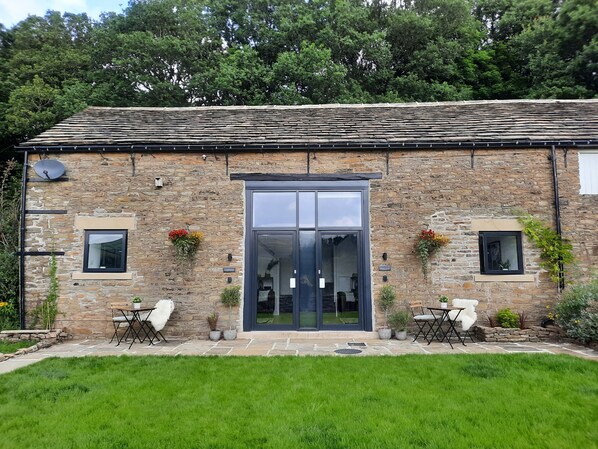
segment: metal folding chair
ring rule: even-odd
[[[167,342],[161,331],[165,326],[169,319],[171,314],[174,310],[174,301],[170,300],[159,300],[155,306],[155,310],[150,315],[146,314],[142,315],[140,319],[146,326],[148,322],[152,325],[149,329],[159,341],[158,335],[165,342]]]
[[[110,304],[112,316],[112,323],[114,327],[114,332],[110,341],[111,344],[115,338],[118,340],[118,331],[121,326],[128,327],[128,320],[118,308],[121,307],[127,307],[131,304],[127,302],[115,302]]]
[[[477,320],[477,314],[475,310],[476,306],[479,304],[478,300],[469,299],[455,298],[453,301],[453,307],[462,307],[465,309],[456,317],[456,321],[461,324],[461,329],[462,333],[461,338],[464,340],[469,337],[472,342],[475,342],[470,332],[471,329]],[[450,312],[451,315],[454,312]]]
[[[413,320],[418,328],[418,331],[413,340],[415,342],[421,334],[426,342],[429,342],[428,337],[429,333],[433,328],[432,324],[434,323],[435,319],[434,315],[430,313],[425,313],[423,305],[421,301],[410,302],[410,309],[412,314]]]

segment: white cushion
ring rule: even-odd
[[[413,319],[416,320],[420,321],[425,321],[434,320],[435,318],[433,315],[429,314],[423,314],[421,315],[417,315],[413,316]]]
[[[113,323],[114,322],[127,322],[127,319],[123,316],[116,316],[112,318]]]

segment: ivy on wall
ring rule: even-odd
[[[541,251],[540,256],[542,260],[539,265],[547,271],[551,280],[557,284],[561,284],[563,267],[567,265],[571,265],[575,260],[573,253],[573,248],[571,244],[554,230],[548,226],[542,221],[529,214],[524,214],[518,217],[518,221],[523,225],[523,232]]]

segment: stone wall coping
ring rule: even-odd
[[[16,335],[37,334],[47,334],[51,332],[56,332],[56,330],[51,330],[47,329],[43,330],[29,330],[25,329],[27,330],[8,330],[0,331],[0,334],[3,335],[18,334]]]

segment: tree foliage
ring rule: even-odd
[[[33,136],[87,106],[153,106],[232,105],[426,101],[521,98],[593,98],[598,92],[598,2],[594,0],[423,0],[385,2],[372,0],[131,0],[122,13],[106,13],[95,22],[86,15],[48,11],[43,17],[31,16],[9,29],[0,24],[0,150]]]
[[[0,306],[0,330],[10,328],[18,328],[18,297],[18,285],[19,267],[17,254],[18,246],[18,224],[20,208],[20,178],[21,166],[14,160],[10,160],[0,165]]]

